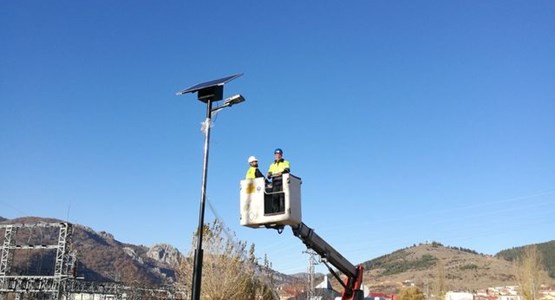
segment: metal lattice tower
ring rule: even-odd
[[[50,294],[53,299],[59,299],[61,290],[65,290],[64,286],[64,282],[68,277],[68,273],[74,262],[70,254],[72,227],[71,223],[62,222],[58,223],[13,224],[5,225],[0,225],[4,230],[4,239],[1,250],[2,254],[0,262],[0,297],[5,293],[15,293],[17,299],[22,293],[41,293]],[[14,254],[16,249],[30,249],[37,250],[56,249],[56,258],[54,272],[51,276],[21,276],[9,274]],[[48,227],[59,228],[59,234],[57,243],[48,245],[38,245],[16,244],[18,230],[22,228],[34,228],[37,227]]]
[[[67,223],[60,223],[59,235],[56,254],[55,268],[54,277],[61,277],[67,274],[68,268],[67,270],[66,258],[68,254],[68,250],[70,247],[70,237],[72,232],[72,228],[71,224]]]
[[[5,234],[4,232],[4,240],[2,245],[0,263],[0,289],[5,288],[6,281],[5,277],[10,269],[11,263],[13,256],[13,251],[11,251],[15,245],[15,231],[12,225],[8,225],[4,227]]]
[[[318,262],[317,258],[318,254],[309,248],[307,251],[303,251],[303,253],[305,253],[309,254],[308,276],[308,282],[309,288],[307,292],[307,300],[309,300],[314,299],[315,293],[315,287],[314,283],[315,277],[315,269],[314,267]]]
[[[73,231],[73,226],[69,223],[60,223],[59,235],[58,240],[56,252],[56,256],[54,278],[55,287],[54,288],[56,292],[54,296],[56,300],[59,294],[62,290],[66,290],[63,284],[63,280],[67,279],[69,274],[68,273],[71,268],[70,262],[71,263],[74,261],[70,261],[71,255],[70,256],[71,242],[71,238]]]

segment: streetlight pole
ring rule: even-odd
[[[207,109],[206,117],[202,129],[205,134],[204,149],[203,172],[199,216],[199,220],[197,232],[197,246],[194,253],[194,261],[191,298],[193,300],[200,300],[202,272],[203,252],[202,246],[204,227],[204,218],[206,197],[207,175],[208,168],[209,148],[211,120],[212,115],[225,108],[246,101],[242,95],[237,95],[227,98],[222,105],[213,109],[213,102],[222,100],[224,84],[242,75],[241,73],[233,75],[199,84],[176,93],[180,95],[197,92],[199,100],[206,103]]]
[[[203,174],[202,180],[200,205],[199,218],[199,222],[197,232],[197,246],[194,255],[194,264],[192,284],[192,299],[196,300],[200,299],[201,282],[202,272],[203,251],[202,246],[204,226],[204,218],[206,194],[207,179],[209,148],[210,133],[212,110],[212,100],[207,100],[207,116],[202,128],[205,134],[204,149]]]

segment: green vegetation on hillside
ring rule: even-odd
[[[410,270],[417,270],[426,269],[436,264],[437,258],[429,254],[422,255],[421,257],[414,260],[409,260],[405,257],[409,254],[404,250],[400,250],[387,255],[383,256],[373,260],[363,263],[365,269],[369,270],[372,269],[384,269],[381,275],[384,276],[392,275],[404,272]]]
[[[543,265],[548,274],[551,278],[555,278],[555,240],[546,243],[536,244],[538,250],[542,257]],[[510,261],[515,261],[519,259],[523,255],[525,246],[502,250],[494,256]]]
[[[438,242],[433,241],[431,244],[432,247],[442,247],[450,249],[456,250],[473,254],[484,255],[476,251],[471,249],[461,247],[445,246],[442,244]]]
[[[460,270],[477,270],[479,268],[476,264],[470,263],[471,264],[466,264],[460,267]]]

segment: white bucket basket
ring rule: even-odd
[[[241,180],[240,201],[240,208],[241,216],[240,225],[255,228],[262,227],[272,227],[289,225],[295,226],[301,223],[301,191],[300,186],[302,183],[301,179],[291,174],[282,174],[282,191],[277,192],[273,192],[266,187],[264,178],[249,179]],[[280,209],[273,209],[277,206]]]

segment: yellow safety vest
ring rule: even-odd
[[[257,168],[255,167],[249,167],[249,169],[247,171],[246,175],[246,179],[254,179],[257,177],[255,176]]]
[[[290,165],[289,161],[282,159],[279,161],[274,161],[270,166],[268,172],[272,174],[281,173],[287,168],[288,169],[290,169]]]

